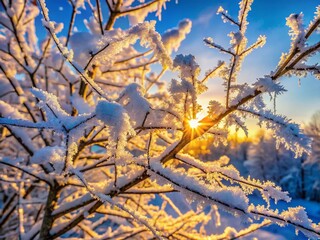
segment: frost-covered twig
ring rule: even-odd
[[[5,0],[1,0],[0,2],[2,5],[8,18],[10,21],[12,29],[12,31],[17,42],[20,50],[23,55],[24,62],[27,67],[29,65],[27,57],[27,55],[23,46],[23,43],[21,37],[17,28],[17,25],[16,20],[14,20],[10,13],[10,6],[6,6],[8,5],[3,1]]]
[[[102,15],[101,11],[100,0],[96,0],[96,4],[97,10],[98,19],[100,30],[102,35],[104,35],[103,22]]]
[[[285,56],[285,59],[280,61],[276,72],[273,74],[272,78],[275,79],[279,78],[279,77],[285,73],[282,72],[286,70],[285,69],[294,58],[299,52],[300,50],[298,46],[299,45],[294,45],[291,49],[288,55]],[[315,19],[310,25],[304,37],[304,41],[305,41],[310,38],[310,37],[320,24],[320,18],[318,14]],[[291,68],[301,60],[301,57],[300,60],[299,60],[293,64],[290,64],[289,70]],[[309,53],[303,55],[307,56]],[[317,46],[317,45],[318,44],[314,45]]]
[[[240,23],[235,20],[230,16],[226,10],[225,10],[220,6],[217,11],[217,14],[221,14],[223,19],[223,20],[228,21],[233,24],[238,26],[239,27],[240,27]]]
[[[227,227],[223,233],[219,235],[211,235],[210,237],[214,240],[233,240],[238,239],[251,234],[252,233],[258,230],[271,224],[273,223],[269,220],[264,220],[264,221],[258,224],[253,224],[249,227],[245,229],[239,230],[241,231],[236,231],[236,230],[230,227]]]
[[[83,71],[80,66],[79,66],[74,62],[72,60],[71,56],[71,52],[64,47],[62,45],[54,32],[53,28],[48,15],[48,10],[46,7],[44,0],[38,0],[43,14],[45,27],[49,32],[55,43],[58,49],[62,55],[70,64],[80,75],[92,88],[96,92],[102,97],[106,98],[106,97],[101,88],[90,79]]]
[[[233,183],[237,183],[241,186],[242,185],[253,188],[261,191],[261,193],[267,202],[269,202],[269,197],[273,198],[277,201],[282,200],[288,202],[291,200],[288,196],[288,192],[282,192],[280,188],[275,186],[276,185],[270,182],[262,183],[256,180],[246,179],[240,176],[239,172],[232,167],[226,167],[216,166],[219,164],[206,164],[190,156],[183,154],[178,154],[174,157],[186,164],[191,166],[200,170],[206,174],[214,173],[218,173],[220,175],[225,179]]]
[[[87,63],[84,68],[84,70],[88,70],[87,69],[90,64],[94,59],[94,58],[104,51],[106,49],[107,49],[110,44],[108,43],[96,52],[91,54],[91,57]]]
[[[146,217],[137,215],[133,210],[116,202],[111,198],[109,196],[99,192],[96,192],[86,181],[83,175],[79,172],[74,170],[73,172],[79,179],[84,185],[93,197],[104,203],[105,202],[107,202],[117,207],[131,215],[134,219],[138,221],[148,228],[154,235],[158,239],[162,239],[161,235],[154,227],[150,225],[149,221]]]
[[[206,38],[202,40],[206,43],[204,44],[206,44],[210,47],[218,49],[219,51],[225,53],[229,54],[233,56],[235,56],[235,53],[230,51],[219,45],[214,43],[212,38]]]
[[[118,69],[109,69],[105,71],[102,72],[102,74],[112,73],[114,72],[129,71],[134,69],[141,68],[148,66],[155,63],[159,61],[158,59],[153,59],[155,60],[152,60],[148,62],[135,65],[131,66]]]
[[[71,17],[69,23],[68,32],[65,44],[65,46],[67,46],[69,42],[73,28],[75,20],[76,15],[78,10],[77,9],[75,5],[72,0],[69,0],[69,2],[72,8],[72,12]]]
[[[6,165],[21,171],[35,178],[48,184],[49,185],[53,184],[52,183],[51,179],[45,178],[47,177],[42,176],[42,174],[39,174],[32,169],[21,166],[16,165],[9,162],[9,161],[2,160],[1,159],[0,164]]]
[[[210,71],[207,72],[205,76],[201,81],[201,83],[204,83],[205,82],[210,78],[217,74],[217,71],[218,73],[221,69],[221,68],[225,67],[225,62],[219,62],[217,67],[216,67]]]
[[[227,190],[225,189],[219,194],[215,195],[216,192],[212,190],[210,191],[207,190],[205,184],[192,181],[192,178],[184,174],[179,174],[170,169],[161,167],[161,164],[153,163],[148,167],[146,167],[152,175],[154,174],[160,178],[171,183],[174,187],[188,195],[189,192],[200,197],[199,202],[211,201],[221,207],[236,214],[245,215],[250,217],[250,215],[263,217],[271,220],[276,223],[285,224],[290,224],[308,236],[315,238],[320,237],[319,226],[311,221],[307,216],[303,208],[302,207],[292,208],[279,214],[278,211],[272,211],[260,206],[256,207],[253,205],[247,206],[248,202],[245,196],[239,193],[237,188]],[[231,199],[236,196],[237,201],[232,201]],[[215,189],[218,193],[221,190]]]
[[[11,126],[25,128],[43,129],[53,129],[56,127],[44,122],[36,122],[36,123],[25,120],[16,119],[4,118],[0,117],[0,125]]]

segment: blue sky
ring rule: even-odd
[[[252,10],[249,14],[248,21],[250,22],[248,28],[248,34],[249,44],[254,42],[260,34],[267,36],[267,42],[264,47],[256,50],[245,59],[240,76],[240,81],[245,81],[252,82],[257,78],[269,73],[274,70],[279,60],[281,53],[287,51],[290,46],[290,38],[288,34],[289,29],[285,24],[285,18],[292,13],[298,13],[303,12],[305,17],[305,24],[308,24],[314,16],[315,8],[319,2],[315,0],[293,0],[289,1],[285,0],[256,0],[252,6]],[[193,22],[192,32],[188,36],[186,40],[182,43],[179,53],[191,53],[195,55],[203,71],[214,66],[217,60],[222,58],[227,60],[226,56],[219,53],[216,50],[207,48],[202,42],[203,37],[212,37],[219,45],[228,46],[229,41],[227,34],[232,30],[236,29],[229,24],[222,22],[220,16],[216,15],[217,8],[221,5],[233,16],[237,16],[238,10],[238,6],[237,1],[229,0],[211,1],[207,0],[197,1],[181,0],[178,5],[172,4],[168,4],[168,8],[163,14],[163,20],[158,26],[165,27],[165,20],[168,16],[173,25],[181,18],[190,18]],[[288,91],[277,98],[277,112],[286,115],[298,123],[307,122],[315,111],[320,110],[320,81],[311,76],[308,77],[301,79],[301,85],[298,84],[298,78],[283,78],[281,81]],[[218,79],[213,79],[209,84],[210,90],[201,97],[204,103],[208,101],[213,96],[224,96],[223,89],[220,87],[222,82]],[[319,61],[319,55],[313,59]],[[269,102],[269,97],[266,95],[266,101]]]
[[[240,82],[246,81],[251,82],[275,69],[282,52],[286,52],[290,46],[290,38],[288,34],[289,27],[285,26],[286,18],[292,13],[297,13],[304,12],[306,26],[314,16],[315,7],[319,4],[319,0],[256,0],[252,6],[252,10],[249,14],[248,21],[250,22],[247,33],[248,33],[249,44],[254,42],[259,35],[267,35],[267,44],[247,57],[240,74]],[[171,0],[167,5],[167,9],[162,11],[162,20],[157,23],[156,28],[161,34],[167,29],[177,26],[178,22],[185,18],[189,18],[193,23],[192,31],[187,38],[182,44],[178,52],[172,55],[181,53],[186,54],[193,54],[196,58],[202,69],[203,73],[210,68],[214,67],[219,59],[228,60],[228,57],[216,51],[205,46],[202,40],[205,37],[211,37],[218,43],[224,46],[228,46],[229,40],[227,34],[236,28],[227,23],[223,23],[220,16],[216,15],[216,11],[220,5],[232,15],[236,17],[238,12],[238,1],[234,0],[200,0],[196,1],[188,0],[179,0],[177,5],[175,0]],[[301,79],[301,85],[298,84],[298,78],[284,78],[281,80],[288,92],[282,95],[277,98],[277,112],[286,115],[297,123],[308,122],[313,113],[320,109],[320,81],[315,79],[312,75],[305,78]],[[71,9],[65,1],[61,1],[46,0],[49,9],[52,20],[58,21],[68,21]],[[200,99],[204,105],[211,99],[224,96],[223,88],[221,87],[222,81],[218,79],[212,79],[209,83],[209,90]],[[128,27],[128,20],[124,18],[120,18],[116,23],[115,27]],[[75,20],[77,20],[77,26],[80,31],[85,28],[80,17]],[[85,17],[89,17],[90,11],[81,10]],[[146,20],[156,19],[152,13]],[[319,62],[319,55],[312,60]],[[59,10],[59,6],[63,6],[63,11]],[[104,4],[102,9],[107,10]],[[269,97],[265,96],[268,103]],[[317,36],[319,40],[319,33]]]

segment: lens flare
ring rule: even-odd
[[[194,129],[199,127],[199,120],[197,119],[193,119],[189,120],[189,123],[190,127]]]

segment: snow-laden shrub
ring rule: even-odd
[[[229,35],[231,39],[229,47],[217,44],[211,37],[204,39],[206,45],[230,56],[230,62],[219,61],[213,69],[207,71],[203,79],[199,78],[201,70],[194,56],[182,53],[172,60],[170,54],[177,49],[190,31],[192,24],[190,20],[182,20],[177,27],[167,31],[161,36],[155,29],[155,21],[143,22],[148,13],[155,12],[159,18],[167,0],[114,0],[100,1],[68,0],[72,10],[70,21],[59,24],[60,19],[53,20],[44,0],[35,1],[23,0],[8,1],[2,0],[1,4],[0,21],[0,122],[1,126],[0,155],[0,187],[1,191],[0,238],[39,239],[70,238],[113,239],[206,239],[227,239],[245,235],[268,224],[291,225],[311,238],[319,238],[320,226],[310,221],[302,207],[290,208],[281,212],[270,207],[269,200],[290,202],[290,197],[273,183],[242,177],[237,169],[224,157],[216,161],[205,162],[183,152],[184,147],[195,139],[209,135],[217,136],[220,142],[226,141],[229,127],[235,126],[247,131],[245,120],[247,116],[254,116],[274,131],[276,140],[299,155],[308,150],[309,139],[302,134],[298,126],[283,116],[274,114],[266,108],[262,97],[264,93],[275,95],[283,93],[285,89],[280,83],[281,77],[288,75],[312,73],[319,77],[319,66],[308,64],[308,58],[318,52],[320,42],[307,40],[319,29],[320,16],[318,7],[313,21],[305,28],[302,22],[303,15],[291,15],[287,20],[292,40],[289,52],[282,55],[278,67],[268,75],[262,76],[254,84],[237,83],[238,74],[246,55],[265,44],[266,38],[260,35],[251,46],[246,36],[248,14],[251,9],[252,0],[241,0],[238,18],[233,18],[221,7],[218,11],[224,21],[232,24],[234,29]],[[215,76],[223,79],[226,93],[225,103],[213,97],[206,116],[199,119],[200,106],[197,97],[208,89],[207,81]],[[223,233],[212,233],[208,226],[214,221],[216,225],[220,225],[219,210],[224,210],[253,224],[240,231],[227,226]],[[132,25],[127,29],[113,29],[118,17],[128,16]],[[252,203],[249,196],[257,190],[266,204],[256,205]],[[178,71],[179,78],[167,83],[164,78],[165,71]],[[85,28],[75,28],[75,22],[91,11],[91,17],[84,19]],[[185,200],[196,203],[183,208]],[[171,192],[179,192],[178,198],[173,199]],[[42,26],[35,23],[42,17]],[[200,210],[208,205],[211,210]]]

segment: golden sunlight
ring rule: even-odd
[[[199,120],[197,119],[191,119],[190,121],[189,119],[189,124],[191,128],[195,129],[195,128],[199,127]]]

